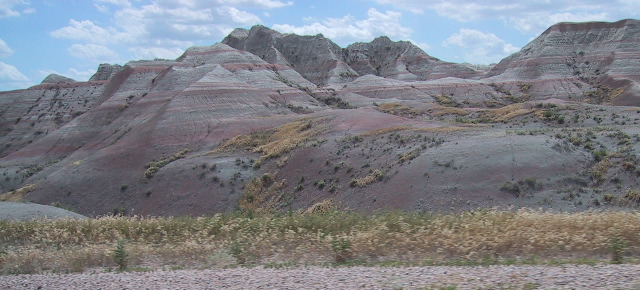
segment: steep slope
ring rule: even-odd
[[[250,52],[273,64],[289,65],[310,81],[317,85],[324,85],[332,83],[341,83],[345,82],[344,76],[356,75],[354,71],[342,60],[341,48],[330,40],[321,35],[311,36],[300,36],[292,34],[283,34],[262,26],[258,25],[251,28],[252,30],[236,29],[221,42],[236,48]]]
[[[637,69],[640,65],[640,48],[637,44],[640,37],[640,20],[623,20],[614,23],[602,22],[576,23],[559,23],[547,29],[544,33],[528,44],[519,52],[504,59],[488,73],[489,80],[499,82],[508,82],[525,81],[534,83],[534,89],[538,94],[549,95],[556,94],[565,98],[572,96],[576,99],[596,103],[610,102],[617,105],[639,105],[640,101],[637,81],[640,81],[640,73]]]
[[[253,26],[251,30],[237,29],[227,36],[222,42],[238,49],[246,50],[260,57],[270,63],[277,64],[290,65],[304,77],[318,85],[340,84],[351,81],[357,77],[369,74],[402,80],[428,80],[449,77],[470,78],[476,76],[478,72],[464,65],[444,62],[430,56],[416,46],[407,41],[393,42],[387,37],[379,37],[368,43],[355,43],[343,49],[322,35],[310,36],[300,36],[293,34],[283,34],[262,26]]]
[[[3,192],[32,183],[39,184],[29,192],[30,198],[44,204],[56,202],[68,205],[89,214],[107,213],[124,202],[128,207],[141,208],[142,213],[162,211],[152,206],[153,210],[145,210],[139,203],[150,197],[145,192],[152,192],[161,198],[177,190],[198,198],[197,191],[210,198],[213,185],[224,198],[206,200],[199,204],[203,209],[191,209],[201,214],[214,208],[218,211],[233,208],[233,202],[227,202],[228,190],[240,190],[232,186],[220,188],[215,184],[194,188],[192,182],[176,183],[168,179],[156,179],[150,184],[151,176],[145,174],[147,164],[185,150],[208,150],[223,139],[277,125],[287,121],[276,116],[296,115],[291,109],[311,110],[319,104],[302,89],[313,85],[290,68],[269,64],[254,55],[233,49],[223,44],[218,44],[211,47],[192,48],[176,61],[146,61],[130,62],[109,80],[93,109],[65,124],[60,128],[2,159],[2,169],[7,181],[0,183]],[[186,212],[178,201],[168,212]],[[121,187],[136,195],[122,195]],[[192,204],[193,200],[188,198],[185,203]],[[166,185],[176,185],[177,189]]]
[[[384,77],[402,80],[427,80],[438,79],[447,77],[470,78],[479,74],[474,70],[464,65],[444,62],[428,55],[418,47],[409,42],[405,41],[393,42],[387,37],[379,37],[368,43],[357,43],[347,46],[344,52],[347,63],[356,71],[361,75],[371,74]]]
[[[20,90],[5,92],[0,92],[0,145],[0,157],[10,154],[57,130],[75,118],[94,107],[105,88],[105,82],[70,82],[65,83],[44,83],[25,90]]]
[[[121,70],[122,70],[122,66],[121,66],[117,64],[112,65],[110,64],[104,63],[99,65],[97,72],[88,80],[91,81],[105,81],[111,79],[115,74]]]

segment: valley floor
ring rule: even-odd
[[[243,268],[141,272],[65,274],[0,276],[0,288],[5,289],[359,289],[535,289],[639,289],[640,279],[637,275],[640,270],[640,265],[634,264],[612,265],[599,264],[594,266],[582,265],[547,266],[500,265],[496,266],[447,266],[413,267],[308,267],[277,269],[260,267],[254,268]]]

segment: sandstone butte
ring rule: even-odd
[[[318,210],[335,207],[366,211],[397,209],[446,212],[483,208],[541,208],[560,211],[636,207],[640,202],[639,123],[640,117],[640,20],[624,20],[616,22],[562,23],[553,26],[516,53],[489,68],[445,62],[429,55],[408,41],[395,42],[384,36],[367,43],[354,43],[343,49],[323,36],[283,34],[262,26],[235,30],[220,42],[208,47],[192,47],[177,59],[130,61],[123,66],[103,64],[89,81],[79,82],[52,74],[40,84],[26,89],[0,93],[0,199],[26,201],[63,207],[88,216],[122,213],[129,215],[203,215],[240,210],[257,211]]]

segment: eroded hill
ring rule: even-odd
[[[640,204],[639,165],[640,136],[639,53],[639,20],[626,20],[614,23],[562,23],[552,27],[521,50],[487,71],[474,70],[472,66],[439,61],[408,42],[394,42],[385,37],[341,48],[324,37],[283,34],[258,25],[250,30],[238,29],[214,46],[190,48],[176,60],[132,61],[123,66],[102,65],[89,82],[75,82],[54,76],[33,88],[0,93],[1,112],[0,190],[4,200],[25,200],[69,208],[86,215],[118,213],[152,215],[203,215],[236,210],[264,211],[311,210],[334,207],[368,210],[395,208],[418,210],[453,211],[494,207],[530,207],[572,211],[606,208],[632,208]]]

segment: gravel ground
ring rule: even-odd
[[[115,273],[97,273],[0,276],[0,289],[189,289],[357,289],[437,288],[447,286],[455,286],[460,289],[495,288],[526,289],[640,289],[640,265],[598,265],[594,266],[580,265],[552,266],[473,266],[452,267],[446,266],[381,268],[383,267],[342,267],[336,268],[314,267],[286,268],[288,269],[246,268]]]

